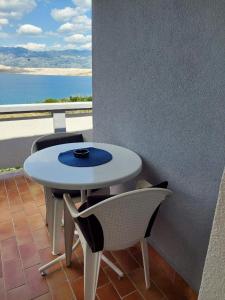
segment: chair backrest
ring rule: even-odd
[[[93,215],[97,218],[102,227],[104,242],[104,250],[114,250],[123,249],[131,246],[145,237],[145,234],[152,216],[160,204],[166,197],[172,193],[169,189],[156,188],[152,189],[146,188],[145,189],[137,190],[121,194],[107,199],[83,211],[80,216],[83,218]]]
[[[31,149],[31,154],[46,148],[57,145],[69,143],[83,142],[84,141],[83,136],[82,134],[74,133],[56,133],[47,135],[40,137],[33,142]],[[51,188],[51,192],[58,198],[62,198],[63,194],[69,191],[66,190],[60,189],[55,189]],[[75,191],[71,191],[71,195],[76,196],[80,195],[80,191],[73,190]],[[46,187],[44,187],[45,191],[45,193],[47,192]]]
[[[34,141],[31,148],[31,153],[33,153],[43,149],[46,148],[57,145],[62,144],[69,143],[82,142],[84,141],[83,136],[82,134],[74,133],[53,133],[55,134],[51,134],[43,136]]]

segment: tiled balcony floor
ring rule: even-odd
[[[41,277],[38,271],[38,267],[42,264],[52,259],[48,234],[44,222],[45,212],[44,197],[42,187],[21,175],[0,180],[0,248],[1,252],[0,261],[0,299],[19,300],[36,299],[41,300],[56,299],[60,300],[75,299],[79,300],[83,299],[83,260],[81,247],[74,252],[72,268],[66,268],[64,263],[60,263],[50,269],[46,277]],[[119,251],[111,253],[105,253],[126,273],[125,277],[119,280],[115,274],[109,267],[102,263],[99,280],[96,299],[101,300],[115,300],[119,299],[130,300],[146,299],[155,300],[192,300],[197,299],[196,295],[187,285],[159,256],[152,248],[149,248],[150,259],[151,287],[149,290],[145,290],[143,271],[139,246],[123,251]]]

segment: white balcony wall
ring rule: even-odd
[[[49,134],[54,132],[53,123],[53,118],[41,118],[39,119],[16,120],[4,121],[0,121],[0,168],[5,168],[18,166],[22,166],[25,159],[30,153],[31,145],[35,139],[42,135]],[[66,117],[66,130],[69,132],[83,132],[85,139],[89,141],[92,140],[92,116],[81,116],[77,117]]]
[[[29,137],[38,135],[42,135],[54,132],[53,122],[53,118],[40,118],[36,119],[29,119],[4,121],[0,121],[0,140],[7,140],[13,138],[25,137]],[[92,130],[92,116],[80,116],[78,117],[70,117],[66,118],[66,130],[69,132],[73,131],[88,130]]]
[[[213,225],[210,237],[209,245],[206,258],[205,263],[200,291],[198,300],[224,300],[225,296],[225,247],[225,224],[224,220],[225,212],[225,169],[224,171],[221,182],[215,214]]]

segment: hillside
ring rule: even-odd
[[[20,47],[0,47],[0,65],[4,65],[13,67],[28,68],[91,68],[91,51],[84,50],[86,51],[71,50],[51,51],[31,51],[27,49]]]

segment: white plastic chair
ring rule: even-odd
[[[147,242],[147,238],[150,234],[151,229],[155,216],[160,204],[167,196],[171,194],[171,190],[159,188],[144,188],[111,197],[101,202],[82,211],[78,211],[74,206],[73,202],[69,194],[64,194],[65,206],[64,210],[65,216],[65,238],[66,260],[68,267],[71,261],[72,247],[75,225],[79,235],[84,253],[84,288],[85,300],[94,300],[96,291],[102,252],[106,250],[111,251],[124,249],[132,246],[140,241],[143,259],[146,288],[150,287],[149,267]],[[90,230],[88,240],[86,230]],[[90,244],[94,241],[94,245]]]
[[[44,186],[45,201],[46,207],[46,225],[48,225],[48,229],[52,242],[52,252],[55,256],[60,253],[60,249],[61,227],[62,223],[63,203],[63,194],[67,192],[73,193],[74,197],[76,194],[76,202],[80,202],[80,191],[70,191],[64,190],[54,189]],[[65,132],[63,133],[55,133],[42,136],[36,139],[33,143],[31,149],[31,154],[46,148],[57,145],[62,144],[69,143],[84,142],[83,135],[79,133],[69,133]]]

